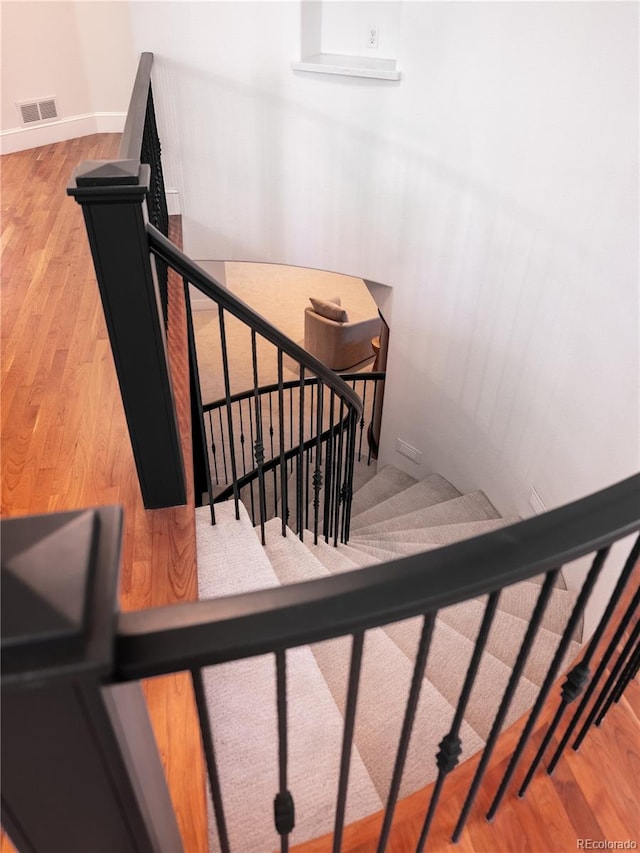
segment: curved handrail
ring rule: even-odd
[[[346,382],[355,380],[378,381],[384,380],[386,376],[386,372],[376,371],[377,372],[357,373],[337,373]],[[254,389],[247,389],[247,390],[231,395],[229,399],[229,403],[239,402],[253,398],[254,394]],[[207,404],[203,403],[202,410],[205,412],[227,405],[227,398],[220,398]],[[276,383],[258,387],[259,394],[264,395],[278,391],[279,385]],[[286,390],[299,388],[300,384],[299,379],[284,381],[282,388]],[[317,384],[318,380],[315,376],[305,378],[305,385],[310,385]]]
[[[129,105],[125,125],[122,136],[118,157],[123,160],[140,160],[142,145],[147,110],[147,106],[153,61],[153,53],[146,52],[141,55]]]
[[[290,339],[272,324],[243,301],[234,295],[196,264],[150,223],[146,227],[151,250],[183,277],[224,309],[250,327],[289,356],[297,361],[339,395],[359,418],[363,411],[362,401],[352,388],[327,366]]]
[[[272,652],[342,636],[430,612],[526,580],[602,548],[640,529],[640,473],[610,487],[560,508],[485,535],[463,541],[435,550],[316,580],[215,599],[120,614],[116,652],[116,678],[131,680]]]

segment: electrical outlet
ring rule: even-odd
[[[396,451],[410,459],[417,464],[420,464],[420,460],[422,453],[416,448],[399,438],[396,438]]]
[[[367,30],[367,48],[378,48],[378,26],[370,25]]]
[[[529,502],[532,508],[536,514],[540,514],[546,512],[547,508],[535,487],[532,484],[530,487],[530,493]]]

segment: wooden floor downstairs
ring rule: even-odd
[[[120,141],[117,135],[97,135],[2,157],[2,515],[6,517],[109,504],[122,504],[125,514],[120,604],[126,610],[151,607],[196,598],[196,573],[193,510],[190,506],[148,512],[143,507],[80,207],[64,191],[74,168],[81,160],[114,158]],[[602,727],[592,732],[579,753],[566,754],[553,777],[540,773],[522,802],[512,789],[493,824],[486,823],[481,807],[474,812],[459,844],[455,848],[447,841],[474,767],[474,758],[447,781],[439,817],[427,849],[509,853],[577,850],[580,837],[594,842],[631,840],[640,845],[640,686],[632,684],[623,700],[611,712]],[[178,675],[146,684],[144,688],[187,853],[206,853],[207,843],[204,771],[190,685],[186,676]],[[184,381],[185,350],[180,301],[171,296],[169,339],[182,435],[190,436],[188,390]],[[421,828],[428,792],[419,792],[401,804],[388,850],[398,853],[413,851]],[[379,817],[372,817],[346,830],[344,850],[359,853],[374,851]],[[515,728],[503,736],[488,775],[494,789],[517,733]],[[331,850],[326,838],[303,846],[306,853]],[[2,853],[12,849],[3,837]],[[481,796],[479,806],[485,805],[489,794]],[[538,728],[531,750],[542,735]]]

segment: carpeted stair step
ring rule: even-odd
[[[457,704],[475,645],[475,636],[470,640],[458,631],[453,629],[441,620],[437,620],[428,657],[426,676],[445,698],[453,705]],[[480,737],[486,741],[499,705],[499,701],[508,683],[512,668],[485,649],[465,714],[465,718]],[[388,625],[383,629],[410,658],[418,641],[421,628],[421,619],[416,618]],[[537,686],[524,677],[519,684],[504,725],[505,728],[517,720],[534,703],[537,693]],[[494,618],[494,624],[501,619],[502,615],[498,610]]]
[[[335,574],[355,570],[361,568],[361,565],[355,561],[345,553],[345,549],[332,546],[326,543],[322,538],[318,537],[318,542],[314,545],[314,537],[312,532],[307,530],[304,535],[304,543],[312,554],[317,558],[330,573]]]
[[[417,480],[394,466],[386,466],[364,485],[359,488],[354,487],[354,493],[352,501],[352,517],[356,516],[386,500],[390,497],[416,484]]]
[[[215,525],[211,524],[210,510],[208,506],[195,509],[199,599],[206,599],[272,587],[279,584],[268,558],[255,535],[252,524],[244,504],[239,503],[239,521],[235,517],[235,506],[233,500],[215,504]]]
[[[278,838],[273,825],[273,799],[277,790],[278,766],[274,657],[270,654],[209,668],[204,671],[205,688],[223,794],[231,849],[248,853],[263,853],[278,848]],[[308,646],[287,651],[288,711],[288,784],[295,797],[296,822],[291,838],[292,845],[332,832],[333,826],[344,720]],[[353,751],[345,820],[350,823],[380,809],[382,804],[356,746]],[[210,850],[219,851],[213,816],[210,811]]]
[[[390,518],[365,527],[359,526],[352,535],[360,537],[376,536],[380,533],[403,531],[434,526],[438,526],[500,518],[500,515],[481,490],[448,500],[401,515]]]
[[[386,799],[412,674],[415,649],[402,651],[382,629],[374,629],[367,632],[363,654],[354,742],[381,798]],[[434,755],[454,713],[453,707],[426,678],[423,682],[417,720],[404,773],[402,791],[409,793],[435,779],[437,767],[425,763],[424,755]],[[266,551],[282,584],[328,576],[329,572],[294,535],[281,536],[279,525],[270,522],[266,527]],[[338,707],[344,713],[349,670],[351,639],[347,637],[311,645],[313,654]],[[466,755],[482,747],[483,742],[468,724],[464,722],[462,735]],[[438,726],[433,726],[433,720],[438,720]]]
[[[528,621],[502,610],[501,618],[494,623],[487,641],[486,650],[512,668],[518,655],[522,641],[528,627]],[[444,622],[462,635],[474,641],[483,616],[486,597],[475,599],[445,608],[439,611],[438,620]],[[549,665],[557,649],[560,639],[558,634],[543,627],[540,627],[523,673],[529,680],[537,685],[541,685],[548,671]],[[568,666],[580,649],[580,643],[571,641],[563,666]]]
[[[432,546],[409,543],[405,545],[400,543],[391,543],[390,547],[381,547],[382,543],[378,543],[374,540],[370,541],[364,541],[350,540],[350,547],[354,550],[373,558],[378,562],[387,562],[391,560],[396,560],[404,556],[425,552],[429,550],[433,550],[439,546]]]
[[[407,544],[443,546],[500,529],[520,521],[520,517],[516,516],[509,518],[498,518],[481,521],[472,521],[417,528],[406,530],[383,532],[378,535],[371,534],[366,536],[354,535],[350,542],[353,547],[357,547],[362,544],[369,544],[389,550],[393,550],[391,546],[396,543]]]
[[[406,514],[460,496],[460,492],[451,485],[447,480],[436,474],[432,474],[425,479],[394,495],[351,518],[351,531],[354,535],[356,530],[376,524],[389,518]]]

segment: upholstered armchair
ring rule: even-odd
[[[335,371],[345,370],[373,356],[371,340],[380,334],[381,322],[379,316],[361,317],[341,307],[337,298],[333,301],[311,300],[313,306],[305,309],[305,328],[304,345],[305,349]],[[333,319],[341,316],[344,319]]]

